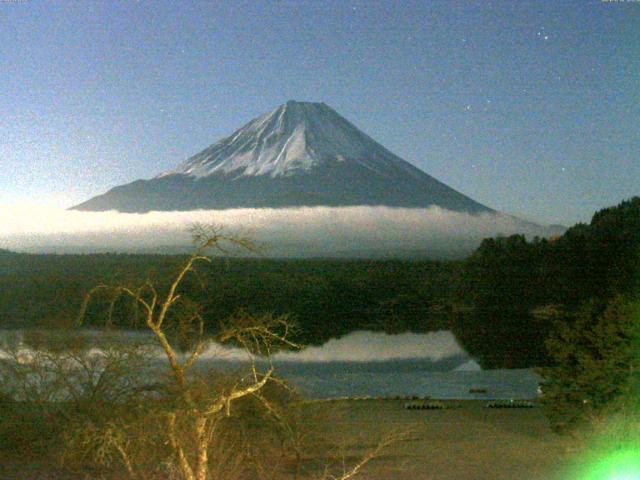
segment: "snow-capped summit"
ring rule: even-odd
[[[354,162],[384,176],[386,170],[400,168],[413,177],[418,174],[415,168],[394,155],[362,132],[324,103],[317,103],[289,101],[274,110],[253,120],[232,134],[187,160],[175,169],[162,173],[159,177],[177,174],[202,177],[217,173],[231,173],[238,176],[268,175],[272,177],[292,175],[299,172],[307,172],[325,162]]]
[[[143,212],[153,210],[176,210],[308,206],[384,205],[398,207],[426,207],[435,205],[455,211],[478,212],[491,210],[445,185],[392,153],[357,128],[324,103],[288,101],[271,112],[255,118],[235,132],[188,159],[174,169],[164,172],[149,180],[140,180],[113,189],[73,208],[80,210],[118,210],[128,212]]]

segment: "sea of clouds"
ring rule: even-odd
[[[548,233],[544,228],[508,215],[491,213],[473,214],[451,211],[437,207],[422,209],[397,208],[378,206],[332,207],[307,207],[272,209],[242,209],[136,213],[104,212],[84,212],[34,205],[0,205],[0,248],[29,252],[161,252],[184,251],[190,244],[189,226],[195,223],[216,224],[224,227],[230,232],[241,232],[259,243],[262,255],[277,257],[344,256],[384,257],[420,255],[435,258],[464,256],[474,250],[483,238],[517,233],[544,236]]]

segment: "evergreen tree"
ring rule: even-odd
[[[638,305],[618,295],[603,309],[593,302],[585,306],[574,317],[565,314],[556,324],[546,343],[550,355],[556,365],[538,370],[545,379],[543,386],[543,404],[553,427],[560,431],[573,428],[582,421],[591,419],[617,400],[628,399],[638,393],[637,388],[640,375],[640,321]]]

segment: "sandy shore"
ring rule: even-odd
[[[554,434],[549,428],[541,408],[521,409],[489,409],[484,401],[444,401],[450,408],[443,410],[407,410],[403,408],[405,402],[400,400],[326,401],[326,408],[333,409],[337,421],[326,430],[326,434],[348,445],[349,458],[356,458],[358,454],[375,444],[375,439],[391,432],[411,431],[407,439],[393,445],[378,459],[368,465],[361,478],[376,480],[395,478],[403,479],[456,480],[536,480],[553,479],[567,458],[570,447],[569,439]]]

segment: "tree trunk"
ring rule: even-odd
[[[208,472],[208,446],[207,423],[206,417],[198,417],[195,422],[196,434],[197,463],[196,464],[196,473],[195,480],[207,480]]]
[[[176,413],[171,413],[168,418],[168,433],[170,442],[173,449],[178,458],[178,464],[184,480],[195,480],[193,471],[176,436],[175,427]]]

